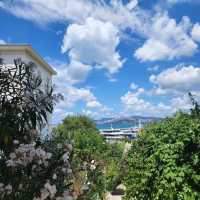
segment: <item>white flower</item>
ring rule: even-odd
[[[70,174],[72,173],[72,169],[68,168],[70,169],[67,169],[67,173]]]
[[[49,195],[49,193],[47,189],[43,189],[41,192],[41,197],[37,200],[45,200]]]
[[[66,162],[67,162],[69,158],[69,154],[66,152],[63,156],[63,161]]]
[[[12,192],[12,186],[9,184],[5,186],[5,189],[8,195],[9,194]]]
[[[48,166],[48,164],[47,160],[51,158],[52,157],[52,153],[47,152],[40,148],[35,148],[35,144],[20,144],[18,148],[14,150],[16,151],[10,154],[10,160],[7,161],[7,166],[12,167],[14,167],[18,165],[22,165],[25,167],[30,163],[33,161],[38,161],[36,162],[40,165],[45,164],[43,165]]]
[[[49,151],[46,155],[48,160],[49,159],[52,157],[52,153],[49,153]]]
[[[74,198],[70,195],[68,191],[65,191],[63,194],[64,199],[62,200],[73,200]]]
[[[63,148],[62,147],[62,146],[59,142],[57,145],[58,150],[59,149]]]
[[[64,200],[64,198],[62,197],[57,197],[56,200]]]
[[[65,196],[63,200],[72,200],[75,199],[71,196]]]
[[[57,191],[56,186],[55,185],[51,185],[51,184],[47,182],[45,185],[45,187],[48,191],[50,193],[50,197],[53,198],[55,195]]]
[[[82,190],[88,190],[89,188],[89,186],[87,185],[83,185],[82,188]]]
[[[6,165],[9,167],[15,167],[16,165],[16,163],[12,160],[8,160],[7,162],[6,160]]]
[[[12,160],[16,158],[16,154],[15,153],[11,153],[10,156],[10,157]]]
[[[57,175],[55,174],[54,173],[52,178],[55,180],[57,179]]]
[[[0,183],[0,192],[2,193],[4,190],[4,184],[2,183]]]
[[[90,167],[90,168],[92,171],[96,169],[96,165],[92,164]]]
[[[67,169],[66,168],[62,168],[62,172],[65,173],[66,173]]]
[[[93,160],[92,159],[91,164],[94,164],[95,162],[95,160]]]
[[[17,145],[18,143],[19,145],[19,141],[17,140],[13,140],[13,144]]]

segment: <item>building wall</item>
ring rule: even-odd
[[[43,81],[43,88],[47,80],[51,83],[50,84],[52,83],[52,77],[51,73],[44,68],[39,62],[31,57],[27,52],[23,51],[4,51],[6,52],[1,51],[0,54],[0,58],[4,59],[3,60],[3,63],[10,65],[14,65],[14,59],[21,58],[22,61],[26,63],[32,62],[36,64],[37,68],[39,71],[39,73]],[[48,117],[48,126],[44,127],[44,128],[42,132],[45,134],[52,131],[51,130],[52,118],[50,114]]]
[[[47,80],[47,79],[51,80],[52,79],[52,75],[43,67],[42,66],[39,62],[35,60],[24,51],[20,51],[16,52],[16,51],[11,52],[13,51],[2,52],[1,50],[0,54],[0,58],[3,58],[3,62],[7,64],[14,64],[14,59],[19,58],[20,58],[26,63],[30,62],[30,61],[36,64],[40,72],[40,74],[42,78],[42,80]]]

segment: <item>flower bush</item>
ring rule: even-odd
[[[118,163],[122,155],[123,150],[114,145],[110,146],[99,133],[94,123],[88,118],[84,116],[75,116],[64,119],[64,123],[60,125],[54,130],[54,134],[50,134],[45,138],[41,130],[48,122],[48,114],[52,113],[54,105],[62,96],[58,94],[54,94],[53,89],[48,83],[43,84],[41,78],[35,70],[36,66],[32,63],[27,64],[18,59],[14,61],[15,66],[10,67],[3,65],[0,68],[0,199],[5,200],[74,200],[72,199],[82,200],[105,199],[106,191],[112,188],[116,179],[117,173],[119,169]],[[113,174],[112,169],[116,171]]]
[[[53,93],[53,88],[46,84],[42,84],[42,78],[37,74],[36,66],[32,63],[27,64],[19,60],[14,60],[14,66],[1,65],[0,68],[0,199],[5,200],[47,200],[51,199],[60,200],[68,200],[77,199],[72,186],[73,172],[71,165],[71,158],[72,146],[69,141],[61,137],[51,137],[43,138],[41,130],[48,122],[48,114],[52,113],[54,105],[61,96]]]
[[[38,140],[32,143],[28,144],[15,144],[14,150],[10,153],[8,157],[1,155],[0,164],[1,168],[0,177],[0,195],[1,199],[9,200],[18,199],[30,199],[37,200],[54,199],[58,200],[65,199],[75,199],[76,197],[73,191],[72,183],[73,175],[70,163],[70,156],[72,149],[72,145],[60,138],[51,138],[51,140],[47,139],[43,140],[38,139]]]

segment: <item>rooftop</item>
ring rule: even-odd
[[[41,65],[53,75],[56,75],[56,71],[35,51],[37,50],[34,50],[32,46],[28,44],[0,44],[0,52],[3,51],[24,51],[28,54],[33,58],[38,61]]]

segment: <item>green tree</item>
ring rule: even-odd
[[[74,141],[73,146],[74,146],[73,153],[73,168],[76,174],[74,184],[79,195],[79,199],[83,200],[104,199],[105,197],[105,192],[111,190],[119,183],[120,161],[122,157],[123,152],[124,144],[110,144],[105,141],[104,137],[99,134],[99,132],[94,123],[91,119],[85,116],[78,115],[76,116],[69,116],[64,119],[62,124],[58,125],[54,130],[55,134],[61,135],[66,138]],[[80,189],[86,182],[87,188],[82,194]],[[86,163],[84,167],[80,167],[82,163]],[[95,167],[94,171],[91,167]],[[94,164],[90,163],[94,161]]]
[[[72,164],[75,174],[74,186],[78,196],[79,196],[79,199],[84,199],[91,200],[96,198],[102,200],[106,190],[105,185],[105,177],[103,174],[105,167],[105,162],[106,158],[105,156],[108,149],[108,145],[105,140],[100,134],[93,121],[89,118],[81,115],[76,116],[69,116],[64,119],[62,124],[58,125],[54,130],[54,134],[61,135],[67,139],[73,140],[73,160]],[[83,187],[84,184],[86,189],[82,192],[81,188]]]
[[[200,105],[199,104],[194,97],[192,93],[188,92],[190,93],[188,94],[193,106],[193,108],[191,110],[191,115],[193,118],[197,118],[200,119]]]
[[[74,141],[75,155],[81,159],[83,161],[89,162],[90,161],[97,158],[103,158],[103,155],[107,147],[107,145],[104,139],[100,134],[93,121],[89,118],[86,116],[78,115],[76,116],[69,116],[64,119],[62,124],[58,125],[59,126],[55,128],[53,132],[58,135],[61,135],[66,138]]]
[[[53,131],[57,134],[65,136],[67,138],[71,138],[71,139],[75,137],[78,133],[85,134],[93,133],[96,134],[98,133],[98,129],[97,129],[95,124],[89,117],[81,115],[76,115],[72,116],[69,116],[64,119],[62,123],[57,126]]]
[[[137,140],[132,142],[132,147],[129,153],[126,161],[127,163],[127,171],[123,181],[127,190],[125,199],[146,200],[191,200],[200,199],[200,126],[199,119],[193,117],[192,115],[179,112],[174,117],[168,118],[159,122],[148,125],[139,135]]]

